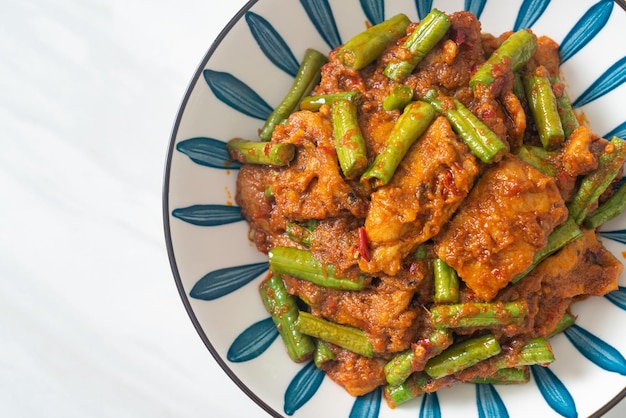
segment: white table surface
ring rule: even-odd
[[[245,4],[245,0],[88,0],[34,0],[5,2],[0,13],[0,189],[2,193],[0,221],[0,415],[4,417],[220,417],[263,417],[268,415],[235,386],[210,355],[193,328],[178,295],[167,258],[163,234],[161,200],[163,172],[167,146],[178,107],[192,75],[208,47],[231,17]],[[611,418],[626,417],[626,401],[605,415]]]

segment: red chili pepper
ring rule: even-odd
[[[358,245],[359,251],[364,260],[368,262],[371,260],[371,256],[369,246],[369,242],[366,231],[364,227],[360,227],[358,230]]]

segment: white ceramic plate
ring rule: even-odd
[[[253,138],[272,108],[278,104],[290,86],[305,48],[312,47],[325,53],[364,29],[365,21],[376,23],[401,11],[416,21],[434,7],[447,12],[469,10],[479,15],[484,31],[496,34],[526,26],[561,43],[562,69],[575,108],[585,114],[592,129],[607,138],[615,134],[626,139],[626,13],[619,4],[610,0],[497,1],[341,0],[262,0],[249,2],[230,22],[210,48],[192,80],[175,123],[168,154],[164,190],[164,224],[171,266],[184,304],[203,341],[227,374],[262,408],[274,416],[319,417],[472,417],[476,416],[547,417],[600,415],[626,395],[626,335],[623,331],[626,318],[626,288],[575,305],[578,324],[552,341],[557,360],[548,368],[534,367],[530,384],[511,386],[463,385],[420,398],[390,411],[378,391],[355,399],[310,364],[294,364],[288,358],[258,294],[258,282],[267,269],[267,259],[247,240],[247,228],[234,201],[237,166],[226,164],[225,142],[233,137]],[[626,216],[604,225],[602,235],[606,244],[621,261],[626,255]],[[620,278],[620,284],[626,286],[625,276]]]

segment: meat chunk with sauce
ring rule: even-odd
[[[477,183],[445,231],[436,237],[436,254],[455,269],[465,283],[479,299],[489,301],[518,274],[525,271],[532,263],[535,253],[546,245],[547,238],[554,228],[566,220],[567,210],[554,180],[513,156],[509,154],[501,162],[487,170]]]

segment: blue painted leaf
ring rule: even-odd
[[[207,301],[217,299],[234,291],[249,283],[263,273],[268,270],[269,264],[266,262],[230,267],[217,270],[208,273],[199,280],[190,291],[190,296],[194,298]]]
[[[604,296],[604,297],[620,308],[626,311],[626,287],[619,286],[618,290],[613,291]]]
[[[529,367],[542,395],[550,407],[562,416],[569,418],[577,418],[577,413],[576,406],[573,398],[565,386],[557,376],[547,367],[535,365]]]
[[[299,68],[299,64],[292,52],[284,40],[267,20],[259,15],[249,11],[245,14],[245,18],[250,30],[258,45],[271,62],[291,76],[295,77]]]
[[[433,0],[415,0],[415,4],[417,9],[419,20],[424,19],[427,14],[432,10]]]
[[[226,143],[216,139],[204,137],[196,137],[181,141],[176,145],[176,149],[180,152],[186,155],[194,162],[200,165],[206,166],[219,169],[238,169],[242,165],[238,162],[232,161],[226,149]]]
[[[608,21],[614,4],[614,0],[603,0],[592,6],[581,18],[567,34],[561,43],[559,49],[561,57],[562,64],[574,55],[598,34]]]
[[[608,93],[622,84],[626,81],[626,56],[624,56],[614,64],[607,70],[582,93],[572,104],[573,107],[580,107]]]
[[[331,49],[338,48],[342,43],[332,11],[328,2],[328,0],[299,0],[305,10],[309,18],[318,32],[330,48]]]
[[[361,6],[367,18],[372,25],[380,24],[385,19],[385,13],[384,0],[360,0]]]
[[[264,352],[272,343],[278,337],[279,333],[271,317],[270,317],[255,323],[246,329],[234,340],[227,353],[227,359],[232,362],[244,362],[256,358]]]
[[[441,418],[441,411],[439,402],[438,397],[436,392],[423,394],[423,397],[420,409],[419,418]]]
[[[622,122],[622,123],[612,130],[604,135],[603,138],[607,138],[609,139],[615,136],[620,137],[618,138],[626,139],[626,121]]]
[[[288,415],[292,415],[301,407],[310,400],[312,396],[316,393],[324,378],[325,374],[323,371],[316,367],[313,361],[311,361],[301,369],[290,383],[285,393],[284,400],[284,412]]]
[[[486,3],[486,0],[465,0],[464,10],[468,11],[474,14],[475,14],[479,20],[483,10]]]
[[[241,208],[237,206],[220,205],[212,204],[194,205],[188,207],[175,209],[171,212],[173,216],[186,222],[198,226],[218,226],[237,222],[242,220],[241,212]]]
[[[378,418],[381,404],[382,394],[382,390],[379,388],[365,395],[357,397],[350,412],[349,418]]]
[[[260,120],[266,120],[273,110],[259,95],[246,84],[229,73],[215,71],[206,69],[202,72],[205,80],[216,97],[224,103],[236,110],[244,114]]]
[[[521,6],[516,19],[513,30],[517,31],[521,29],[530,28],[542,15],[550,2],[550,0],[524,0]]]
[[[565,334],[571,343],[588,359],[598,366],[608,371],[615,372],[626,376],[626,359],[612,346],[578,325],[575,324],[564,331]]]
[[[602,230],[599,232],[600,236],[609,239],[622,243],[622,244],[626,244],[626,229],[621,229],[623,230],[607,231],[602,231]]]
[[[509,416],[508,412],[501,398],[495,388],[490,384],[476,384],[476,395],[479,418],[508,418]]]

